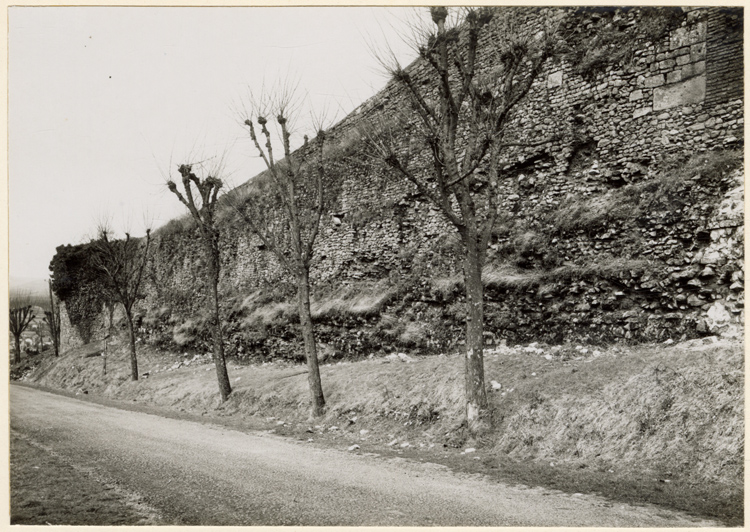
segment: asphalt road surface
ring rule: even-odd
[[[10,385],[11,431],[100,478],[114,479],[119,487],[140,497],[140,503],[155,510],[159,524],[184,525],[288,525],[393,526],[400,525],[481,526],[583,526],[632,527],[719,526],[716,522],[696,519],[677,512],[649,506],[631,506],[588,495],[573,495],[536,488],[511,487],[482,478],[456,474],[441,466],[316,447],[264,433],[247,434],[218,426],[117,409],[23,387]]]

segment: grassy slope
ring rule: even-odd
[[[501,387],[489,393],[496,413],[496,434],[486,442],[467,442],[462,425],[462,357],[455,355],[417,358],[411,363],[380,358],[320,367],[329,410],[324,420],[308,420],[309,401],[305,366],[279,362],[228,368],[234,391],[227,403],[220,405],[213,366],[206,357],[192,360],[188,366],[170,369],[184,357],[141,348],[140,369],[151,376],[138,382],[130,382],[126,346],[116,345],[107,361],[108,374],[104,377],[102,357],[84,357],[98,346],[72,350],[59,359],[47,358],[24,380],[47,386],[170,408],[194,414],[247,419],[260,416],[276,420],[279,432],[300,436],[335,433],[347,441],[382,449],[397,449],[405,442],[435,459],[457,457],[463,448],[479,446],[483,463],[527,483],[551,485],[575,491],[596,491],[624,500],[657,502],[725,519],[734,525],[742,520],[744,421],[744,363],[741,343],[706,339],[668,346],[615,347],[604,349],[534,346],[501,347],[486,354],[486,377]]]

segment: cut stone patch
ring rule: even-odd
[[[705,98],[706,88],[705,74],[678,83],[654,89],[653,102],[653,110],[661,110],[683,105],[702,102]]]

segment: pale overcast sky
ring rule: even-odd
[[[164,181],[174,165],[196,155],[225,155],[225,176],[228,182],[237,186],[263,169],[235,113],[249,87],[255,90],[291,73],[298,78],[316,110],[324,105],[340,118],[381,88],[387,81],[372,55],[367,41],[388,42],[406,64],[413,55],[397,36],[399,20],[414,14],[407,8],[223,8],[9,7],[9,135],[10,277],[47,279],[49,262],[58,245],[85,242],[103,217],[109,218],[113,227],[141,236],[146,219],[156,228],[185,210],[167,190]]]

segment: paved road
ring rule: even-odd
[[[569,495],[551,491],[510,487],[480,478],[457,475],[440,466],[315,448],[310,445],[265,434],[248,434],[217,426],[116,409],[23,387],[10,386],[11,430],[103,478],[116,479],[121,488],[140,495],[146,504],[158,511],[162,524],[187,525],[324,525],[557,526],[658,527],[720,525],[656,507],[632,507],[591,496]]]

